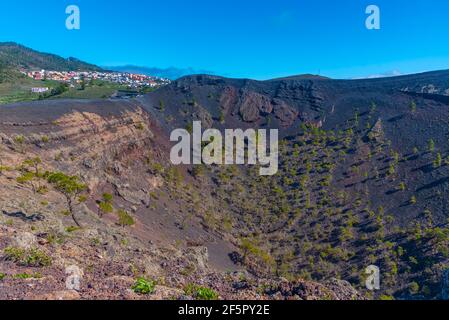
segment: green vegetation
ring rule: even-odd
[[[54,186],[55,190],[61,193],[65,198],[67,204],[68,210],[73,220],[78,227],[82,227],[81,226],[76,216],[75,208],[76,204],[82,203],[85,198],[80,195],[87,189],[86,185],[79,182],[79,178],[76,176],[69,176],[61,172],[57,172],[48,175],[47,181]]]
[[[98,99],[107,98],[111,96],[116,92],[120,90],[128,90],[127,86],[105,81],[95,80],[89,83],[83,82],[77,86],[71,87],[66,83],[48,80],[35,80],[27,76],[15,71],[6,71],[9,75],[5,76],[5,70],[0,70],[0,80],[3,74],[4,81],[0,81],[0,104],[8,104],[17,102],[38,100],[47,99],[56,99],[60,98],[69,99]],[[49,90],[43,93],[33,93],[31,88],[48,88]]]
[[[21,280],[30,279],[37,279],[42,278],[42,275],[39,273],[30,274],[28,273],[18,273],[20,274],[15,274],[10,276],[14,279],[23,279]]]
[[[119,220],[119,225],[123,227],[135,225],[135,222],[133,218],[129,213],[124,210],[121,209],[117,212]]]
[[[433,139],[430,139],[428,142],[428,151],[430,152],[434,152],[435,150],[435,143]]]
[[[136,293],[144,295],[148,295],[154,293],[156,284],[156,282],[152,280],[149,280],[143,277],[139,277],[136,281],[134,285],[132,286],[132,290]]]
[[[438,168],[442,166],[443,159],[442,158],[441,153],[437,153],[437,155],[433,163],[434,168]]]
[[[28,68],[42,70],[40,69],[60,71],[74,71],[78,70],[95,71],[99,71],[102,69],[98,67],[73,58],[68,59],[55,55],[42,53],[18,44],[13,42],[4,42],[0,44],[0,67],[7,69],[17,69],[26,67]]]
[[[145,128],[144,124],[142,123],[137,123],[135,126],[136,129],[139,130],[144,130]]]
[[[111,213],[115,210],[114,209],[111,203],[105,202],[100,202],[99,205],[99,214],[101,218],[104,214]]]
[[[112,194],[104,193],[102,197],[102,202],[101,200],[98,204],[99,215],[101,218],[104,214],[108,214],[113,212],[114,211],[113,202],[113,196]]]
[[[166,171],[164,175],[164,179],[165,177],[169,183],[173,183],[174,185],[179,186],[184,179],[183,173],[181,171],[179,167],[175,166],[171,166]]]
[[[34,183],[35,176],[34,175],[32,172],[23,172],[16,180],[18,183],[23,184],[30,184],[34,193],[36,193],[36,187]]]
[[[186,129],[191,135],[193,131],[193,127],[192,123],[188,123],[185,127],[185,131]]]
[[[65,229],[67,233],[71,233],[76,231],[81,229],[79,228],[81,227],[75,226],[70,226]]]
[[[219,296],[218,295],[215,290],[206,287],[200,286],[193,284],[188,284],[184,289],[185,294],[194,298],[198,300],[217,300]]]
[[[361,291],[365,292],[362,271],[367,265],[376,264],[383,270],[383,289],[373,294],[373,298],[391,299],[414,281],[418,286],[410,285],[411,291],[431,297],[437,294],[441,273],[448,267],[449,223],[438,221],[440,213],[427,206],[426,192],[415,188],[415,175],[409,168],[421,168],[428,172],[433,161],[435,177],[445,173],[443,155],[447,156],[447,150],[439,147],[440,152],[419,154],[419,150],[435,152],[434,140],[425,141],[411,152],[398,148],[397,143],[378,137],[366,139],[372,127],[359,124],[374,122],[370,114],[356,110],[353,118],[334,130],[325,130],[313,124],[303,124],[301,134],[280,142],[279,173],[272,177],[258,176],[257,167],[229,166],[208,166],[196,165],[191,168],[191,174],[198,179],[183,176],[184,169],[156,162],[155,157],[148,155],[145,161],[150,173],[164,179],[164,190],[148,191],[155,204],[151,209],[158,210],[169,201],[183,205],[178,225],[188,229],[188,219],[198,218],[204,228],[240,241],[235,260],[253,274],[263,276],[278,276],[293,280],[298,278],[320,280],[332,277],[348,280]],[[27,161],[20,170],[33,179],[23,181],[24,185],[41,181],[42,176],[58,190],[72,190],[73,183],[57,183],[71,179],[66,176],[53,180],[34,161]],[[113,205],[113,195],[104,194],[97,200],[99,217],[117,211],[119,225],[125,227],[135,224],[134,217],[124,210],[116,210]],[[186,293],[198,299],[216,299],[219,295],[212,289],[191,284],[185,287]],[[143,278],[137,280],[132,290],[147,295],[154,282]],[[181,271],[191,276],[195,269],[188,265]],[[74,193],[68,192],[75,202],[81,198]],[[405,213],[406,221],[396,219]],[[128,243],[124,237],[121,244],[126,247]],[[442,199],[445,193],[434,193]],[[77,178],[75,185],[82,185]],[[212,199],[207,193],[214,192]],[[22,145],[26,139],[22,137]]]
[[[82,83],[78,86],[67,90],[57,95],[54,95],[50,98],[54,99],[58,98],[71,99],[100,99],[107,98],[113,95],[116,91],[123,90],[127,90],[128,87],[119,84],[103,81],[98,80],[94,80],[93,82],[88,84],[84,84],[84,90],[82,87]]]
[[[11,261],[20,265],[31,267],[45,267],[51,265],[52,260],[47,254],[40,250],[35,248],[28,250],[16,247],[7,247],[4,251],[4,258],[9,261]]]
[[[28,101],[55,98],[102,98],[109,97],[112,93],[125,87],[120,85],[107,82],[93,81],[88,84],[83,80],[78,88],[69,88],[69,84],[56,81],[42,80],[35,80],[20,72],[18,70],[27,68],[35,70],[73,71],[77,70],[94,71],[102,70],[94,65],[88,64],[75,59],[66,59],[53,55],[43,54],[14,43],[0,43],[0,104],[5,104],[23,101]],[[48,88],[48,91],[43,93],[33,93],[31,88]]]
[[[394,150],[395,143],[381,138],[365,139],[373,126],[355,126],[368,121],[369,113],[357,111],[352,119],[335,131],[328,131],[309,124],[302,124],[302,133],[279,143],[279,171],[274,177],[259,177],[256,167],[220,166],[208,168],[208,174],[203,175],[200,182],[209,187],[213,186],[217,195],[213,198],[216,203],[210,203],[207,198],[189,191],[190,206],[186,210],[195,213],[207,228],[215,229],[239,239],[239,254],[235,260],[257,275],[276,275],[291,279],[301,278],[319,281],[331,277],[346,279],[364,293],[365,287],[359,272],[372,263],[385,270],[385,290],[374,293],[374,298],[392,298],[420,273],[419,285],[428,287],[429,296],[437,294],[441,274],[448,265],[449,224],[436,227],[431,214],[423,209],[423,192],[414,188],[409,168],[422,167],[427,163],[429,155],[418,156],[420,150],[435,150],[435,144],[429,143],[414,148],[412,155],[400,149]],[[440,256],[429,253],[429,244],[439,242],[438,249]],[[409,223],[395,219],[404,212],[410,215]],[[409,259],[411,252],[418,252],[415,257],[416,263]],[[385,196],[380,204],[376,199],[378,194]],[[423,272],[435,274],[431,277],[424,277]],[[362,256],[357,254],[361,250],[368,253]],[[354,267],[347,268],[349,260]],[[198,176],[195,168],[191,174]],[[438,160],[439,156],[436,152],[434,158]],[[230,216],[231,222],[225,223]],[[443,162],[441,149],[441,167]]]
[[[30,101],[42,99],[48,97],[55,95],[61,94],[62,87],[58,82],[54,81],[43,81],[31,79],[24,75],[17,73],[13,72],[11,76],[8,77],[8,80],[4,81],[0,81],[0,104],[6,104],[18,102],[23,101]],[[45,94],[34,93],[30,90],[34,87],[48,87],[49,91]],[[0,79],[1,77],[1,73],[5,71],[0,70]]]
[[[195,177],[199,177],[204,175],[206,170],[205,166],[203,165],[194,165],[192,169],[192,175]]]
[[[40,164],[41,166],[42,161],[38,156],[33,158],[29,158],[22,162],[18,169],[20,173],[20,176],[16,178],[17,182],[24,185],[30,185],[31,189],[32,189],[33,193],[46,193],[47,190],[45,186],[41,185],[40,182],[44,177],[40,169]]]
[[[219,122],[222,124],[226,123],[225,122],[225,115],[223,111],[220,111],[219,118]]]
[[[410,104],[410,112],[413,114],[415,114],[417,110],[417,106],[415,101],[412,101]]]
[[[416,282],[411,282],[409,285],[409,292],[414,295],[418,293],[420,288],[418,283]]]

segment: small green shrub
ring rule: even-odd
[[[40,250],[36,249],[31,249],[27,255],[25,260],[25,264],[29,266],[42,267],[48,266],[51,265],[52,260],[51,259],[47,254]]]
[[[100,208],[101,212],[106,213],[111,213],[113,211],[113,207],[110,203],[106,202],[100,202],[99,205],[99,210]]]
[[[123,227],[135,225],[135,222],[133,218],[129,213],[124,210],[120,210],[118,211],[119,221],[119,225]]]
[[[420,288],[418,283],[414,282],[411,282],[409,285],[409,290],[410,294],[412,294],[413,295],[418,293]]]
[[[188,284],[184,289],[185,294],[193,297],[198,300],[217,300],[218,298],[218,293],[217,293],[212,289],[206,287],[200,286],[193,284]]]
[[[5,249],[4,250],[4,254],[6,259],[10,261],[17,262],[21,260],[25,255],[25,250],[20,248],[13,247],[9,247]]]
[[[104,193],[102,197],[103,197],[103,201],[108,203],[112,203],[113,199],[113,195],[108,193]]]
[[[4,256],[6,260],[11,261],[20,265],[31,267],[45,267],[51,265],[52,259],[46,253],[38,249],[34,248],[27,250],[21,248],[13,247],[9,247],[4,250]]]
[[[218,294],[213,290],[209,288],[203,287],[198,287],[197,290],[196,294],[196,298],[202,300],[214,300],[218,299]]]
[[[22,144],[26,141],[25,140],[24,136],[20,135],[18,137],[17,135],[14,139],[14,141],[18,144]]]
[[[15,279],[37,279],[42,278],[42,275],[39,273],[30,274],[26,273],[21,273],[13,275],[12,274],[12,278]]]
[[[15,279],[28,279],[32,278],[32,275],[31,274],[23,273],[19,273],[21,274],[16,274],[12,276]]]
[[[143,130],[144,129],[144,125],[141,123],[139,123],[135,125],[135,128],[138,130]]]
[[[139,277],[136,281],[134,285],[132,286],[132,290],[136,293],[146,295],[154,293],[156,284],[156,282],[152,280],[149,280],[143,277]]]
[[[65,229],[67,231],[65,232],[71,233],[75,231],[80,230],[80,228],[76,226],[70,226]]]
[[[150,171],[154,174],[160,174],[164,173],[165,169],[162,164],[155,162],[150,164]]]

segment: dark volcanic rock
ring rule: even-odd
[[[276,118],[280,120],[282,126],[287,127],[293,124],[297,118],[299,114],[299,112],[285,103],[285,102],[279,99],[275,99],[273,100],[274,106],[274,113],[276,117]]]
[[[242,118],[246,122],[255,122],[260,119],[262,115],[270,114],[273,110],[273,106],[269,97],[253,92],[246,92],[242,94],[239,112]]]

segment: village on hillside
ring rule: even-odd
[[[170,83],[170,80],[162,78],[155,77],[139,74],[117,72],[95,71],[52,71],[48,70],[30,71],[26,71],[22,70],[21,73],[35,80],[50,80],[62,82],[69,84],[70,87],[75,87],[75,85],[83,82],[87,82],[96,80],[109,82],[126,86],[131,89],[148,88],[153,88],[168,84]]]

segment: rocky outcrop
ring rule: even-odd
[[[368,134],[368,137],[369,139],[378,141],[382,139],[384,135],[383,127],[382,124],[382,120],[379,118],[371,129]]]
[[[192,114],[192,119],[195,121],[201,121],[201,123],[202,127],[207,129],[211,128],[213,124],[213,120],[211,115],[206,109],[199,105],[197,103],[194,108],[194,112]]]
[[[15,234],[14,234],[12,238],[12,245],[15,247],[27,250],[34,248],[37,244],[37,237],[33,234],[29,232],[20,232]]]
[[[298,111],[291,107],[284,101],[277,98],[273,99],[265,95],[249,91],[251,92],[244,92],[241,96],[238,108],[239,108],[239,113],[243,121],[251,123],[256,122],[265,117],[271,114],[274,114],[276,118],[280,121],[281,125],[285,127],[289,126],[298,118]]]
[[[241,97],[240,105],[239,108],[239,112],[242,118],[246,122],[254,122],[260,119],[261,116],[269,114],[273,112],[273,106],[270,99],[264,95],[253,92],[244,92]]]
[[[275,99],[273,100],[274,108],[273,106],[274,112],[274,114],[276,117],[280,122],[283,127],[288,127],[292,125],[298,117],[299,113],[298,111],[292,108],[286,103],[283,101],[279,99]]]
[[[348,282],[340,280],[334,279],[320,283],[312,281],[299,280],[295,281],[288,281],[284,279],[280,279],[267,284],[269,288],[265,292],[275,299],[280,300],[288,299],[286,300],[363,300],[366,298],[355,290]]]
[[[233,110],[238,101],[238,90],[234,87],[230,86],[226,86],[220,96],[219,101],[219,105],[222,110],[224,110],[224,113],[228,113],[229,111]]]

